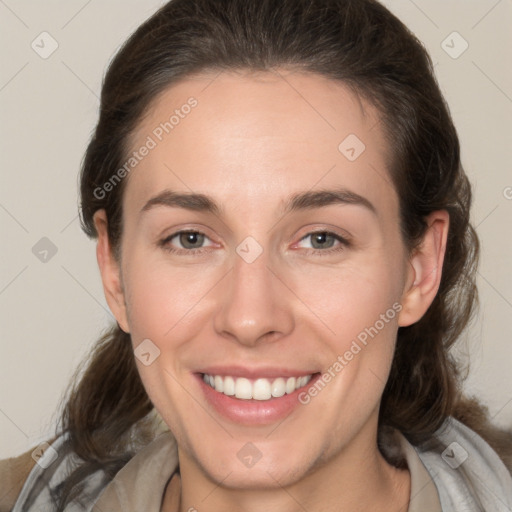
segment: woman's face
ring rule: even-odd
[[[115,311],[121,326],[131,333],[139,371],[150,398],[178,440],[182,472],[195,468],[222,485],[246,487],[291,483],[341,456],[358,464],[374,456],[379,404],[390,369],[398,326],[406,322],[401,304],[413,278],[399,228],[399,202],[385,165],[388,150],[375,109],[360,101],[346,86],[318,76],[283,71],[276,73],[224,73],[192,77],[173,86],[157,99],[132,140],[133,159],[123,200],[122,287],[127,308]]]

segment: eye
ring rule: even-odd
[[[167,251],[173,253],[177,253],[182,254],[186,253],[191,254],[195,254],[202,253],[206,249],[202,245],[206,239],[210,240],[205,234],[199,231],[191,230],[183,230],[172,234],[159,242],[159,245]],[[181,247],[176,248],[171,246],[173,239],[176,239],[175,243],[178,243]]]
[[[203,246],[204,241],[209,239],[204,233],[194,230],[183,230],[173,233],[162,240],[157,244],[169,253],[194,255],[201,254],[205,251],[208,246]],[[301,239],[299,243],[311,238],[312,252],[318,254],[330,254],[341,251],[350,246],[350,242],[343,237],[335,233],[326,230],[311,232]],[[173,240],[175,240],[174,245],[179,244],[179,248],[173,247]]]
[[[343,237],[335,233],[328,231],[314,231],[303,237],[299,243],[310,238],[311,240],[312,251],[316,253],[331,253],[340,251],[350,246],[349,241]],[[338,241],[338,246],[334,246]]]

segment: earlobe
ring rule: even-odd
[[[434,211],[426,218],[427,228],[421,244],[413,253],[409,260],[409,270],[401,301],[402,309],[398,318],[398,325],[402,327],[414,324],[423,316],[435,298],[440,285],[449,227],[449,215],[446,210]]]
[[[107,229],[108,223],[105,210],[102,209],[95,212],[93,219],[96,230],[98,234],[96,253],[106,300],[121,329],[127,333],[129,332],[126,309],[126,305],[119,264],[115,258],[111,247]]]

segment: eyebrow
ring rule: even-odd
[[[375,215],[377,215],[377,211],[374,205],[366,198],[354,192],[342,187],[334,189],[324,189],[312,191],[306,191],[293,194],[286,199],[283,203],[282,210],[283,215],[297,211],[320,208],[336,204],[351,205],[358,205],[365,208]],[[176,207],[194,211],[209,213],[219,216],[222,216],[223,209],[212,197],[201,193],[181,192],[172,191],[168,189],[148,200],[141,210],[141,214],[157,206]]]

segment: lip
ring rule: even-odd
[[[274,369],[267,369],[267,378],[278,377],[297,377],[312,374],[312,378],[307,385],[281,397],[268,399],[264,401],[255,399],[247,400],[233,398],[217,391],[203,381],[204,373],[211,375],[230,375],[234,377],[256,378],[263,377],[263,369],[248,372],[246,368],[239,375],[214,369],[220,373],[209,373],[214,371],[211,367],[209,370],[201,373],[194,373],[198,384],[210,408],[221,417],[239,425],[252,426],[259,426],[268,425],[282,420],[292,413],[296,408],[302,405],[298,398],[299,394],[309,388],[321,376],[320,372],[297,371],[279,372]]]

